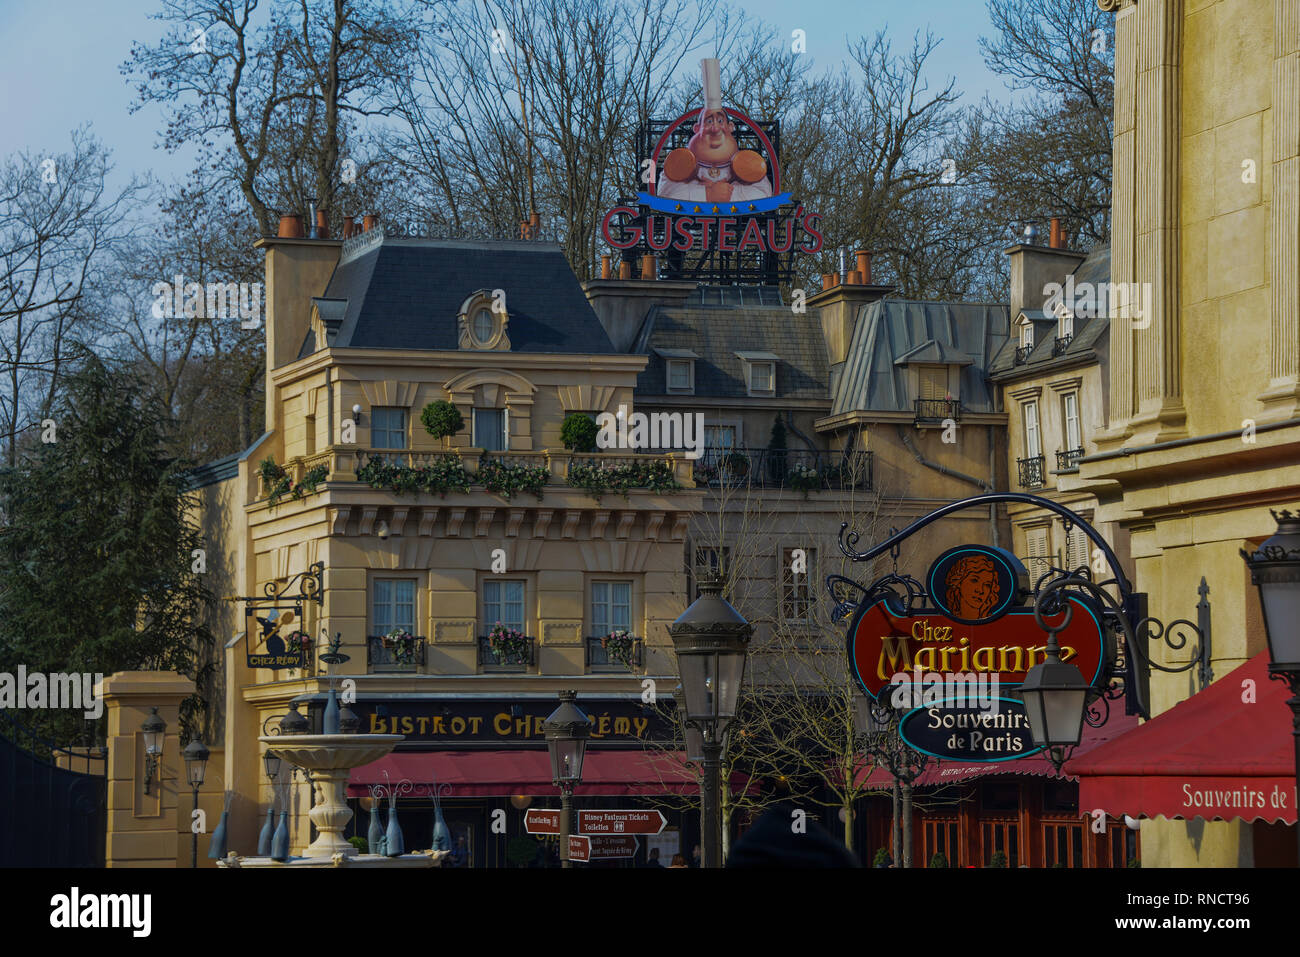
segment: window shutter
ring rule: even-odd
[[[1050,564],[1047,559],[1048,553],[1048,530],[1045,526],[1026,530],[1026,534],[1028,562],[1026,562],[1030,576],[1030,584],[1033,588],[1037,583],[1038,579],[1048,571]]]
[[[941,400],[946,398],[948,394],[947,379],[947,367],[922,366],[919,370],[920,380],[920,393],[919,398],[930,400]]]

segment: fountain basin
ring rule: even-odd
[[[350,769],[371,763],[389,754],[405,735],[355,734],[312,734],[308,735],[281,735],[263,736],[258,739],[268,745],[268,749],[294,765],[310,770],[335,770]]]

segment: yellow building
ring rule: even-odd
[[[1110,300],[1108,427],[1095,435],[1096,451],[1079,461],[1079,478],[1098,495],[1097,519],[1128,531],[1137,589],[1149,593],[1151,614],[1164,620],[1191,618],[1200,578],[1209,583],[1214,615],[1213,669],[1218,677],[1265,648],[1257,597],[1238,551],[1266,539],[1277,528],[1267,510],[1300,503],[1300,0],[1100,0],[1116,17],[1116,87],[1111,280],[1125,291]],[[1260,841],[1295,843],[1287,829],[1259,823],[1157,821],[1142,823],[1143,866],[1250,866]],[[1187,674],[1152,677],[1153,714],[1167,710],[1191,691]],[[1156,647],[1156,661],[1181,661],[1187,657]]]

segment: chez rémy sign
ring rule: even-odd
[[[1000,548],[965,544],[945,552],[934,561],[917,596],[928,598],[930,606],[912,607],[893,593],[872,588],[854,613],[848,631],[848,656],[856,680],[871,699],[897,704],[900,699],[913,707],[900,718],[900,735],[914,749],[940,758],[995,763],[1037,752],[1021,702],[998,694],[972,705],[977,689],[1012,690],[1023,682],[1029,669],[1045,660],[1047,635],[1024,600],[1030,596],[1026,569],[1014,555]],[[1073,662],[1096,687],[1106,680],[1114,657],[1100,611],[1085,595],[1069,594],[1065,598],[1073,607],[1045,620],[1054,628],[1070,617],[1058,634],[1062,661]]]

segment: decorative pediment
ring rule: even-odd
[[[310,322],[316,334],[316,345],[317,349],[333,346],[347,313],[348,299],[312,298]]]

